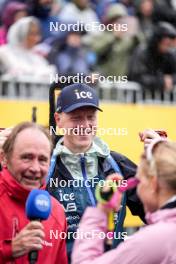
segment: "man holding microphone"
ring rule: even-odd
[[[33,123],[26,122],[16,126],[3,145],[3,163],[5,166],[1,172],[0,177],[0,230],[0,263],[36,263],[31,261],[28,262],[28,255],[30,252],[37,251],[38,259],[37,263],[40,264],[46,263],[59,264],[67,264],[67,258],[66,253],[65,240],[59,237],[56,240],[54,237],[50,238],[50,231],[66,232],[66,221],[63,208],[61,206],[55,199],[51,198],[51,213],[48,219],[42,222],[38,221],[33,221],[29,222],[25,213],[25,206],[27,198],[31,191],[35,189],[44,190],[45,188],[45,178],[48,172],[50,160],[50,156],[52,149],[52,144],[49,136],[42,126],[40,126]]]

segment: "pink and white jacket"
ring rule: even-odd
[[[100,232],[104,232],[106,235],[107,229],[107,216],[99,208],[88,208],[83,217],[78,232],[78,237],[75,241],[72,257],[72,264],[137,264],[176,264],[176,209],[167,209],[159,210],[151,214],[147,214],[146,220],[149,224],[136,233],[124,242],[119,245],[118,248],[112,250],[104,253],[104,240],[99,237]]]

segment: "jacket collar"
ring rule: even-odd
[[[162,221],[169,221],[167,220],[175,219],[174,221],[176,221],[176,205],[175,205],[174,209],[173,207],[171,208],[169,207],[169,203],[167,208],[163,208],[153,213],[147,213],[145,217],[148,224],[152,224]]]
[[[162,209],[172,208],[176,208],[176,195],[173,196],[168,200],[166,202],[161,208]]]
[[[15,199],[18,200],[25,202],[31,190],[25,188],[17,182],[7,169],[3,169],[3,171],[1,173],[1,178],[6,188],[8,194]],[[45,186],[42,186],[41,189],[45,189]]]
[[[81,156],[84,156],[84,165],[86,169],[87,177],[90,179],[94,178],[98,173],[98,159],[99,157],[106,158],[110,153],[110,151],[108,145],[98,137],[95,137],[89,150],[85,153],[72,153],[67,147],[63,145],[63,142],[64,138],[62,137],[58,142],[55,149],[54,150],[54,156],[60,157],[61,161],[72,176],[72,178],[76,179],[77,180],[81,180],[82,178],[81,164],[80,160]]]
[[[97,156],[106,158],[110,154],[110,150],[107,144],[102,140],[98,137],[96,136],[93,141],[92,144],[92,145],[89,150],[85,153],[88,156],[92,156],[94,153]],[[66,156],[70,155],[71,157],[78,156],[79,156],[79,154],[75,154],[71,152],[68,148],[63,145],[64,137],[60,138],[56,145],[55,149],[54,150],[54,155],[58,156],[59,155],[66,155]]]

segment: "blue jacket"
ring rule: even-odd
[[[100,180],[104,180],[110,174],[114,173],[112,166],[105,158],[99,157],[98,160],[98,175],[92,179],[92,183],[88,189],[83,182],[78,182],[74,180],[71,174],[65,166],[61,160],[60,156],[58,156],[56,162],[53,175],[48,184],[48,190],[52,196],[53,196],[64,206],[67,219],[68,229],[68,234],[67,245],[68,255],[70,256],[75,236],[76,231],[81,218],[87,206],[96,206],[95,189],[97,184]],[[111,151],[111,155],[115,161],[118,165],[124,178],[127,179],[134,176],[136,172],[136,165],[126,157],[118,153]],[[144,219],[144,213],[142,205],[138,198],[136,194],[136,190],[134,189],[128,191],[126,195],[126,204],[130,210],[133,215],[137,215]],[[120,220],[117,227],[118,228],[118,232],[122,231],[124,218],[125,218],[125,204],[123,206],[120,216],[121,214]],[[83,178],[85,177],[84,172],[84,158],[80,159],[83,176]],[[114,241],[114,247],[120,242],[118,241]],[[91,180],[87,180],[86,185],[88,186]]]

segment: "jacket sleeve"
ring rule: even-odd
[[[12,255],[12,249],[11,240],[1,240],[0,243],[0,263],[4,263],[8,261],[12,261],[13,260]]]
[[[55,264],[61,263],[64,264],[68,264],[68,260],[66,246],[66,239],[60,239],[59,249],[57,253],[56,262],[52,263]],[[59,221],[58,226],[62,225],[61,226],[63,227],[60,228],[60,232],[64,232],[62,233],[67,234],[67,224],[65,214],[63,209],[60,204],[59,207]]]
[[[57,262],[55,264],[61,263],[64,264],[68,264],[68,261],[66,247],[66,240],[64,239],[62,239],[60,245],[60,250],[58,252]],[[67,232],[66,223],[66,219],[65,222],[65,226],[64,230],[61,231],[65,233]]]
[[[129,159],[125,156],[115,152],[111,152],[112,157],[113,157],[119,166],[123,175],[124,179],[127,179],[135,176],[137,168],[136,164],[134,163]],[[127,199],[126,201],[127,205],[130,210],[132,214],[132,215],[136,215],[140,217],[143,222],[145,222],[145,215],[143,206],[136,192],[136,188],[134,188],[132,189],[127,191],[126,195]]]
[[[101,211],[97,208],[87,208],[87,209],[81,221],[80,226],[78,231],[80,236],[79,239],[75,240],[72,257],[72,264],[90,264],[88,263],[95,264],[114,264],[114,263],[118,264],[144,263],[142,264],[151,263],[146,261],[146,256],[139,246],[140,242],[139,239],[130,239],[120,244],[117,248],[104,253],[104,239],[102,239],[102,234],[106,234],[107,230],[106,231],[107,221],[107,216]]]

